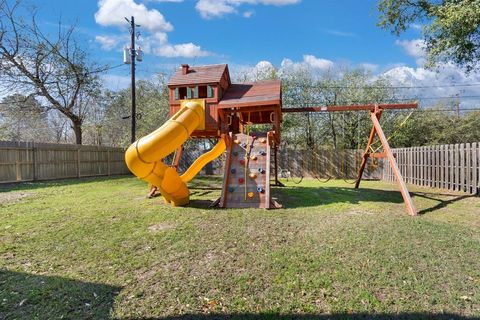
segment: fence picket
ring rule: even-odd
[[[471,147],[470,143],[467,143],[466,146],[465,154],[466,158],[465,169],[465,190],[467,193],[471,193],[472,192],[471,183],[471,173],[472,169],[471,164]]]
[[[477,176],[478,160],[477,156],[478,152],[477,147],[477,143],[473,143],[472,146],[472,194],[478,194],[478,183]]]
[[[459,191],[464,191],[465,185],[465,146],[462,142],[462,144],[460,144],[460,178]]]

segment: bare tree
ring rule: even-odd
[[[35,11],[28,21],[18,14],[22,1],[18,0],[12,4],[5,0],[0,0],[0,85],[9,90],[43,97],[48,109],[56,109],[70,120],[77,144],[82,144],[82,126],[87,112],[86,108],[89,96],[97,94],[99,85],[98,73],[107,69],[90,62],[85,50],[79,45],[74,36],[75,26],[67,27],[59,23],[58,30],[54,36],[43,33],[36,22]]]

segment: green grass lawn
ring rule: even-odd
[[[398,318],[480,318],[480,198],[438,190],[412,187],[415,205],[422,214],[415,218],[408,216],[395,184],[363,181],[361,190],[343,181],[320,182],[306,179],[301,184],[275,189],[273,194],[286,208],[270,211],[258,209],[232,210],[207,209],[209,202],[219,196],[221,179],[197,179],[192,186],[192,202],[189,207],[174,208],[164,205],[160,198],[146,199],[146,185],[134,177],[107,178],[24,184],[0,188],[0,319],[232,319],[280,319],[302,318],[339,319],[353,317],[369,319]]]

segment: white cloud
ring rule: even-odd
[[[475,96],[480,96],[480,86],[472,86],[473,83],[480,83],[480,73],[474,73],[466,74],[464,70],[451,63],[447,63],[439,66],[439,70],[429,70],[422,67],[418,67],[414,68],[405,66],[395,67],[381,74],[389,80],[393,86],[405,86],[414,88],[403,89],[399,89],[402,96],[409,98],[429,98],[420,101],[425,106],[432,105],[439,101],[450,101],[454,99],[458,96],[463,107],[469,107],[476,106],[476,101],[468,98],[461,99],[463,95],[464,97]]]
[[[287,72],[291,72],[298,71],[303,69],[306,70],[310,70],[316,73],[323,73],[328,71],[332,69],[335,65],[333,61],[321,58],[317,58],[316,56],[312,55],[303,55],[303,61],[295,62],[288,58],[284,58],[281,63],[279,71],[280,73]]]
[[[169,44],[167,32],[173,31],[173,27],[158,10],[147,8],[145,4],[138,4],[133,0],[99,0],[98,5],[99,9],[95,14],[95,20],[99,25],[117,27],[123,30],[128,26],[125,17],[135,16],[135,22],[141,26],[142,35],[137,42],[143,49],[145,53],[165,57],[203,57],[212,54],[193,43]],[[116,49],[120,46],[128,43],[128,36],[112,35],[97,35],[95,41],[99,43],[104,50],[111,50]],[[159,2],[180,2],[179,0],[162,0]]]
[[[270,5],[281,6],[295,4],[299,3],[302,0],[198,0],[196,6],[197,10],[203,18],[207,19],[221,17],[225,15],[237,12],[237,8],[243,4],[256,5],[260,4],[265,5]],[[247,13],[247,16],[243,15],[248,18],[252,15]]]
[[[138,4],[133,0],[100,0],[98,3],[99,10],[95,14],[95,20],[99,25],[107,26],[126,27],[127,23],[125,17],[129,18],[133,15],[142,27],[152,32],[168,32],[173,30],[173,26],[165,20],[164,16],[157,10],[153,9],[149,9],[143,4]]]
[[[248,18],[252,17],[254,13],[254,11],[245,11],[242,15],[243,17]]]
[[[415,39],[413,40],[396,40],[395,44],[401,47],[407,54],[407,55],[411,56],[415,59],[418,66],[422,66],[425,64],[426,60],[426,45],[423,39]]]
[[[124,36],[110,35],[98,35],[95,37],[95,41],[100,44],[102,49],[107,50],[111,50],[119,46],[122,42],[126,42],[128,41],[128,37]]]
[[[326,59],[318,58],[312,55],[304,55],[303,57],[304,63],[305,63],[311,66],[311,67],[323,70],[327,70],[332,68],[334,64],[332,61]]]
[[[189,58],[200,57],[204,57],[210,55],[210,53],[202,50],[201,47],[196,45],[192,43],[187,43],[183,44],[179,44],[173,45],[166,44],[159,47],[153,50],[153,53],[160,56],[172,58],[175,57],[185,57]]]

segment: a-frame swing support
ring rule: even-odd
[[[406,207],[407,213],[415,217],[417,213],[407,187],[398,167],[395,157],[392,152],[389,145],[388,140],[385,135],[379,121],[383,111],[387,109],[404,109],[417,108],[418,104],[416,103],[409,103],[407,104],[383,104],[348,106],[328,106],[316,107],[294,108],[285,108],[281,111],[285,113],[308,112],[325,112],[348,111],[360,111],[365,110],[369,112],[372,123],[372,127],[362,159],[355,186],[358,189],[360,184],[366,164],[368,158],[387,158],[394,174]],[[383,148],[383,152],[370,152],[372,143],[377,135]]]

